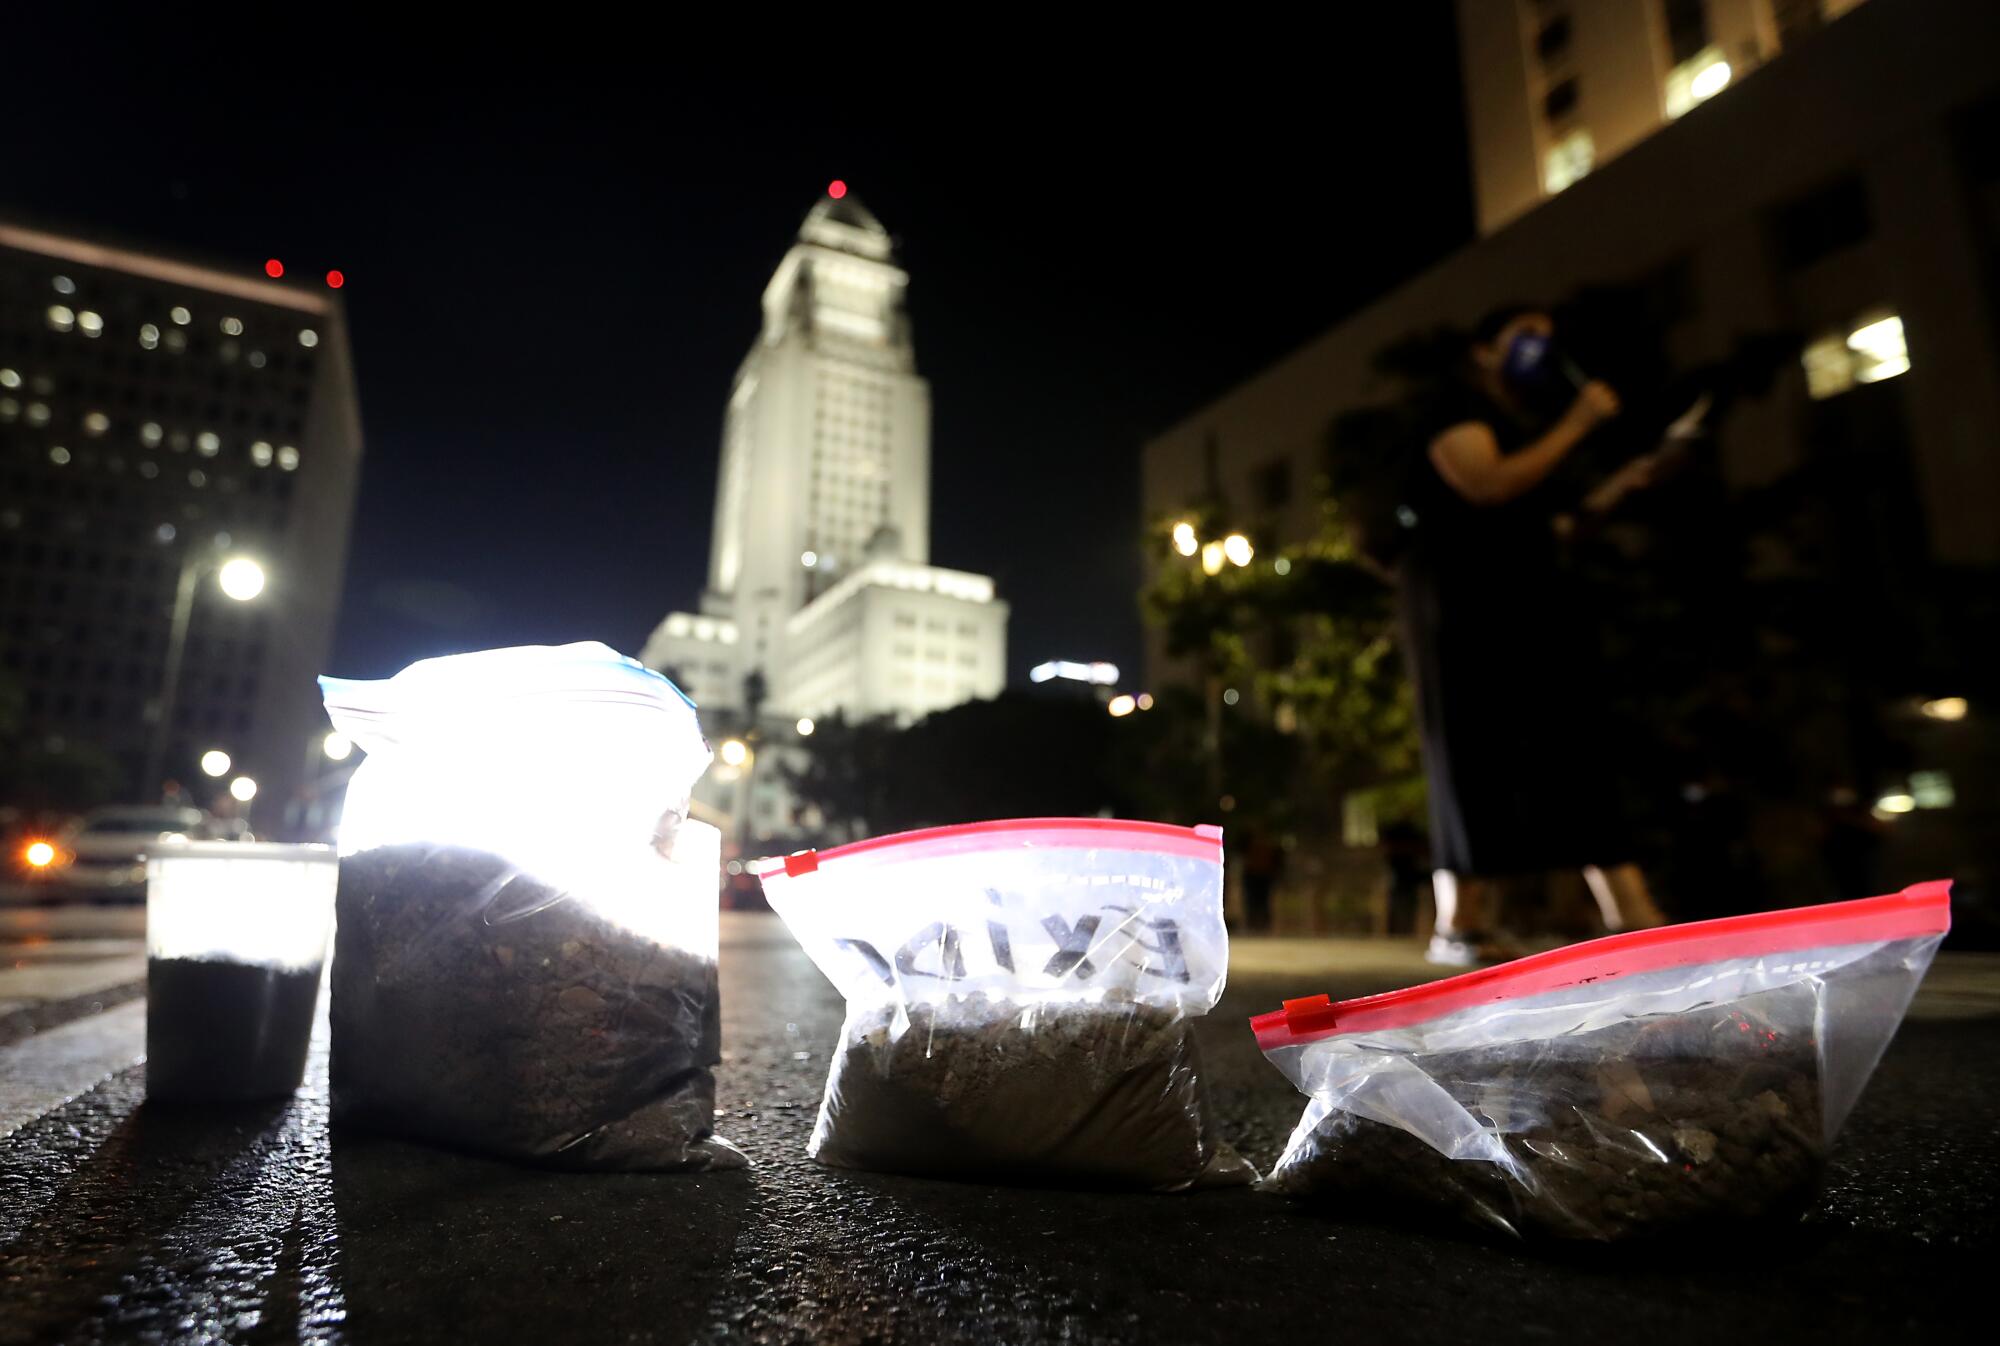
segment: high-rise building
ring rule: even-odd
[[[929,565],[930,390],[918,371],[904,297],[909,279],[882,224],[839,182],[813,208],[763,293],[763,329],[735,376],[725,416],[708,582],[697,613],[669,612],[646,643],[642,661],[672,674],[717,723],[769,726],[764,756],[783,751],[784,735],[809,733],[816,716],[893,717],[903,724],[972,699],[997,695],[1005,683],[1006,604],[996,596],[992,578]],[[717,808],[749,819],[736,833],[742,842],[785,830],[790,812],[779,771],[761,771],[754,789],[726,761],[703,782]]]
[[[884,226],[840,183],[812,208],[763,295],[763,330],[736,374],[725,418],[708,584],[698,613],[670,613],[646,644],[645,663],[676,672],[705,709],[741,710],[745,678],[761,673],[772,714],[891,716],[907,721],[972,698],[996,694],[1004,684],[1006,605],[995,597],[991,578],[929,566],[930,391],[918,373],[904,295],[908,282]]]
[[[1863,0],[1458,0],[1457,12],[1465,60],[1464,80],[1480,231],[1490,234],[1804,40]]]
[[[1801,501],[1791,536],[1761,535],[1746,585],[1778,587],[1807,575],[1843,594],[1842,646],[1824,655],[1858,689],[1824,785],[1882,800],[1892,874],[1946,864],[1968,880],[2000,873],[2000,856],[1970,844],[2000,822],[1996,722],[1960,689],[1993,665],[1978,652],[1993,627],[2000,549],[2000,279],[2000,6],[1943,0],[1462,0],[1459,28],[1482,237],[1190,415],[1143,448],[1141,492],[1147,519],[1164,522],[1204,501],[1221,501],[1264,556],[1319,529],[1322,503],[1310,489],[1338,417],[1391,403],[1400,391],[1377,357],[1410,335],[1470,326],[1484,311],[1508,302],[1555,303],[1592,287],[1611,287],[1631,301],[1627,321],[1657,334],[1664,357],[1681,370],[1735,357],[1745,334],[1796,332],[1801,346],[1766,395],[1738,402],[1715,428],[1716,464],[1730,501]],[[1595,147],[1587,162],[1544,174],[1566,128],[1587,130]],[[1154,688],[1188,676],[1150,634],[1146,682]],[[1950,808],[1912,805],[1918,775],[1955,782]],[[1826,896],[1800,869],[1785,899]]]
[[[313,677],[324,667],[339,600],[361,452],[359,416],[341,302],[327,282],[279,282],[32,227],[0,222],[0,679],[18,689],[22,741],[58,758],[66,752],[114,763],[127,799],[157,798],[165,780],[179,781],[200,804],[221,798],[240,776],[256,784],[247,810],[260,830],[277,832],[316,760],[325,726]],[[254,597],[239,602],[241,572],[220,575],[222,561],[239,556],[256,561],[266,582]],[[188,616],[172,706],[165,706],[176,606]],[[211,780],[200,767],[209,752],[228,756],[226,774]]]

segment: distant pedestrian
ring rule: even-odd
[[[1616,805],[1614,762],[1585,614],[1570,593],[1560,562],[1558,535],[1578,509],[1601,512],[1650,479],[1646,458],[1615,474],[1581,503],[1555,498],[1549,475],[1594,429],[1620,414],[1619,396],[1606,384],[1583,378],[1554,343],[1554,321],[1541,310],[1515,306],[1482,319],[1427,415],[1427,441],[1405,491],[1403,522],[1410,532],[1397,574],[1405,643],[1416,688],[1429,793],[1437,921],[1429,957],[1461,966],[1490,955],[1491,879],[1581,866],[1609,929],[1665,923],[1632,856],[1634,847]]]
[[[1268,932],[1272,927],[1272,898],[1275,885],[1283,870],[1284,858],[1283,851],[1263,828],[1258,827],[1251,830],[1243,855],[1242,866],[1246,930]]]

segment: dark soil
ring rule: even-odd
[[[160,1103],[226,1103],[276,1099],[290,1095],[301,1083],[320,980],[320,970],[287,969],[214,959],[154,959],[148,963],[146,1084],[148,1100]]]
[[[411,1136],[469,1150],[566,1167],[617,1170],[700,1168],[742,1163],[734,1148],[712,1139],[714,1068],[720,1057],[717,967],[711,958],[669,947],[600,917],[589,906],[516,871],[498,855],[456,848],[400,844],[346,857],[341,862],[332,993],[331,1098],[335,1124]]]
[[[1207,1081],[1187,1019],[1169,1009],[1134,1003],[1035,1006],[975,995],[897,1009],[883,1006],[850,1014],[830,1076],[811,1153],[829,1165],[914,1174],[1169,1190],[1210,1183],[1248,1182],[1255,1174],[1216,1134],[1204,1097]]]

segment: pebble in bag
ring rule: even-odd
[[[1216,1133],[1205,1098],[1206,1079],[1189,1021],[1214,1006],[1227,974],[1220,829],[1089,818],[1007,820],[910,832],[765,862],[759,870],[771,904],[848,1004],[809,1153],[828,1165],[929,1175],[1169,1190],[1253,1180],[1254,1173]]]
[[[1949,925],[1948,883],[1935,881],[1890,896],[1615,935],[1405,990],[1334,1004],[1325,995],[1296,1000],[1251,1022],[1263,1051],[1311,1100],[1264,1188],[1352,1209],[1443,1211],[1514,1234],[1603,1241],[1653,1234],[1712,1219],[1797,1215],[1811,1200],[1829,1148],[1890,1040]]]
[[[742,1154],[711,1134],[719,1032],[717,960],[719,833],[686,817],[688,792],[710,759],[691,703],[668,680],[598,643],[496,650],[420,661],[385,682],[321,679],[331,721],[369,754],[350,782],[342,828],[332,987],[331,1103],[336,1124],[392,1132],[495,1155],[568,1168],[622,1170],[740,1166]]]

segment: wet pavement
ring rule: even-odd
[[[1142,1195],[1013,1189],[826,1171],[803,1157],[841,1007],[775,920],[732,915],[724,928],[725,1048],[717,1126],[756,1161],[748,1172],[685,1176],[553,1174],[382,1139],[329,1135],[322,1041],[306,1089],[290,1103],[206,1115],[143,1107],[143,1068],[130,1066],[0,1139],[0,1341],[1003,1341],[1597,1341],[1982,1339],[2000,1183],[2000,962],[1947,956],[1846,1129],[1818,1208],[1797,1228],[1725,1234],[1677,1251],[1552,1254],[1425,1228],[1388,1228],[1311,1213],[1248,1191]],[[1400,949],[1341,958],[1343,945],[1243,941],[1225,1004],[1202,1028],[1215,1099],[1228,1134],[1262,1167],[1274,1158],[1303,1102],[1256,1051],[1242,1019],[1293,994],[1379,990],[1422,974]],[[116,1005],[74,1021],[116,1038]],[[28,1046],[0,1047],[0,1074]]]

